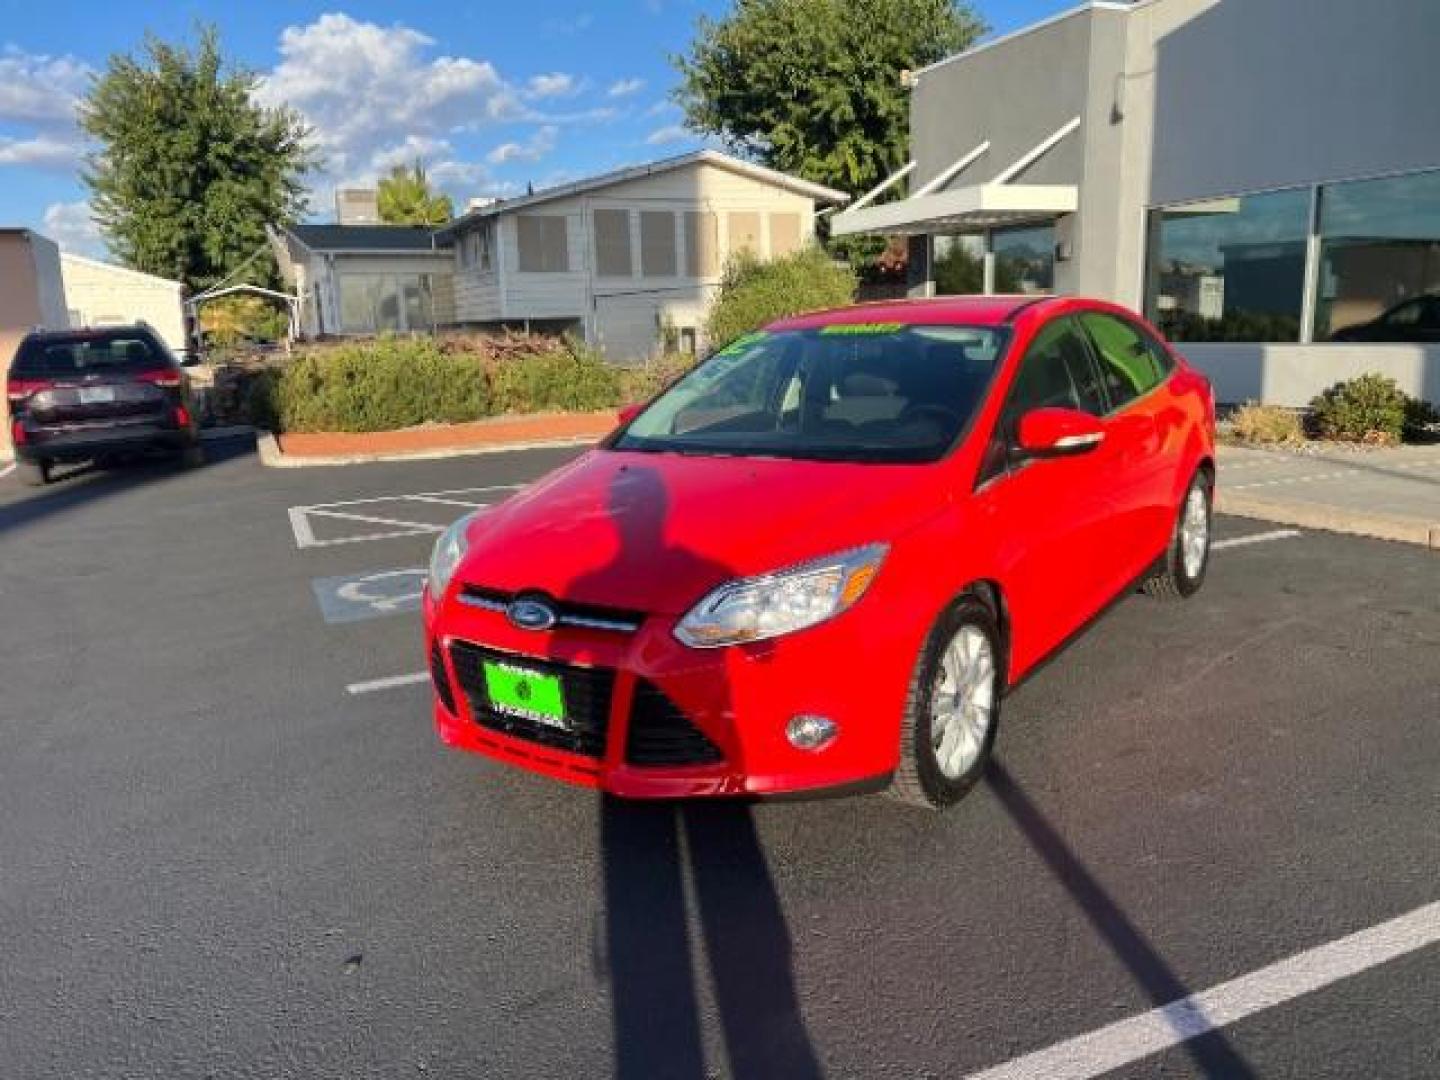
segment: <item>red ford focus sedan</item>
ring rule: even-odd
[[[993,747],[1004,693],[1117,597],[1139,586],[1159,598],[1193,595],[1207,572],[1214,477],[1212,388],[1140,318],[1112,304],[1068,298],[975,297],[867,305],[787,319],[728,345],[641,409],[594,449],[506,501],[456,522],[436,543],[423,609],[438,731],[445,743],[626,797],[753,796],[884,787],[911,801],[942,807],[959,799],[980,777]]]

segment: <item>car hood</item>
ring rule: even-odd
[[[533,589],[569,601],[663,614],[681,614],[713,587],[732,578],[766,572],[867,543],[891,540],[942,508],[936,465],[878,465],[594,450],[476,517],[468,532],[469,548],[457,575],[464,583],[511,592]]]

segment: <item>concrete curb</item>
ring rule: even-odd
[[[274,468],[332,467],[372,463],[422,461],[540,449],[590,446],[604,436],[579,436],[562,439],[541,440],[398,452],[383,452],[340,455],[287,455],[280,448],[278,441],[271,431],[258,430],[256,442],[259,459],[263,465]]]
[[[1440,523],[1427,522],[1423,519],[1377,514],[1335,507],[1225,491],[1222,485],[1218,493],[1216,510],[1220,513],[1269,521],[1282,524],[1419,545],[1440,552]]]

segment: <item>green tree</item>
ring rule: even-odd
[[[689,56],[672,58],[682,80],[674,95],[693,131],[720,138],[729,148],[787,173],[854,193],[873,187],[908,160],[909,93],[901,83],[901,71],[919,68],[968,47],[985,28],[970,4],[955,0],[737,0],[731,13],[718,21],[701,16]]]
[[[449,196],[433,192],[421,162],[417,160],[412,167],[397,165],[380,182],[378,192],[378,208],[381,219],[391,225],[440,226],[450,221],[453,215],[453,206]]]
[[[216,30],[202,26],[194,50],[147,35],[141,56],[114,53],[79,108],[80,125],[98,144],[81,175],[91,191],[91,205],[109,250],[130,268],[181,280],[195,290],[213,284],[255,253],[266,240],[265,225],[292,222],[305,211],[303,176],[312,164],[305,125],[290,108],[268,108],[256,101],[257,76],[225,63]]]

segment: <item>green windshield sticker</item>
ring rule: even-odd
[[[904,328],[904,323],[871,323],[837,324],[824,326],[820,330],[821,336],[850,336],[886,334],[896,333]]]
[[[723,356],[735,355],[764,340],[770,335],[764,331],[756,331],[737,338],[724,348],[719,351],[718,355]]]

